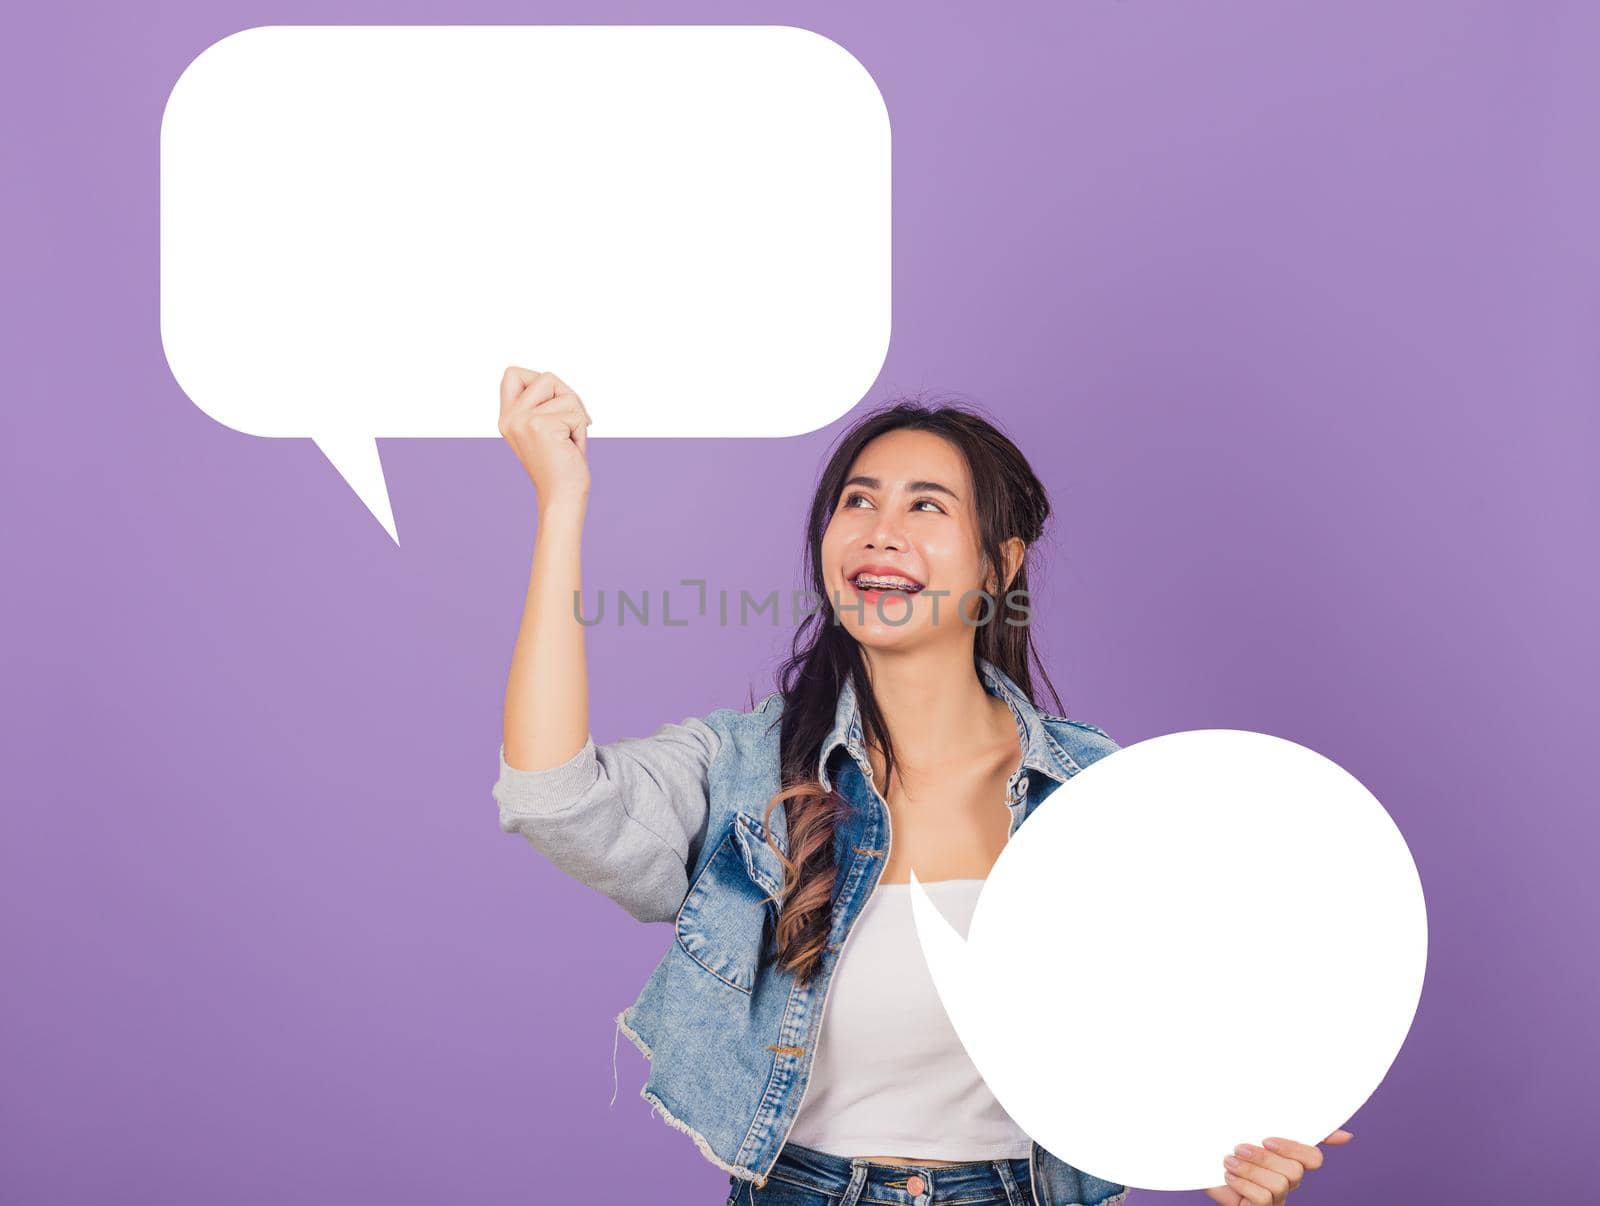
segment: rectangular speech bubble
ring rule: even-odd
[[[170,91],[160,137],[160,326],[165,353],[177,384],[212,419],[248,435],[313,438],[393,537],[396,531],[374,440],[384,436],[497,437],[498,379],[508,363],[553,369],[582,390],[595,436],[785,436],[813,431],[848,411],[870,388],[886,357],[890,331],[890,130],[883,97],[862,64],[829,38],[793,26],[261,26],[225,37],[196,56]]]

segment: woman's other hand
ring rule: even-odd
[[[579,397],[555,374],[509,366],[501,381],[499,431],[514,450],[534,484],[541,512],[555,502],[587,500],[590,479],[586,456],[587,429],[591,421]]]
[[[1288,1193],[1300,1187],[1304,1173],[1321,1167],[1324,1157],[1318,1147],[1274,1137],[1265,1139],[1263,1145],[1241,1144],[1224,1161],[1226,1185],[1206,1190],[1206,1195],[1223,1206],[1283,1206]],[[1342,1129],[1336,1131],[1321,1142],[1332,1145],[1341,1145],[1350,1141],[1352,1134]]]

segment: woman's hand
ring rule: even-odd
[[[590,483],[586,454],[586,432],[591,420],[579,397],[553,373],[538,372],[513,366],[507,369],[501,381],[499,431],[513,448],[533,482],[542,512],[554,501],[586,500]]]
[[[1224,1160],[1226,1185],[1206,1190],[1206,1195],[1223,1206],[1282,1206],[1288,1193],[1300,1187],[1304,1172],[1322,1167],[1323,1156],[1318,1147],[1278,1138],[1266,1138],[1261,1146],[1241,1144]],[[1350,1141],[1351,1133],[1341,1129],[1324,1139],[1323,1143],[1341,1145]]]

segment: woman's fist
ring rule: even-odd
[[[590,482],[586,453],[587,428],[591,420],[579,397],[553,373],[538,372],[513,366],[507,369],[501,381],[499,431],[512,447],[533,482],[541,510],[559,500],[586,500]]]

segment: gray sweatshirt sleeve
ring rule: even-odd
[[[608,896],[640,921],[673,921],[688,889],[687,872],[705,839],[709,808],[709,768],[719,746],[719,734],[704,719],[692,717],[662,726],[652,735],[596,745],[591,735],[578,753],[560,766],[534,771],[510,767],[500,746],[499,777],[493,789],[502,831],[521,834],[561,871]]]

